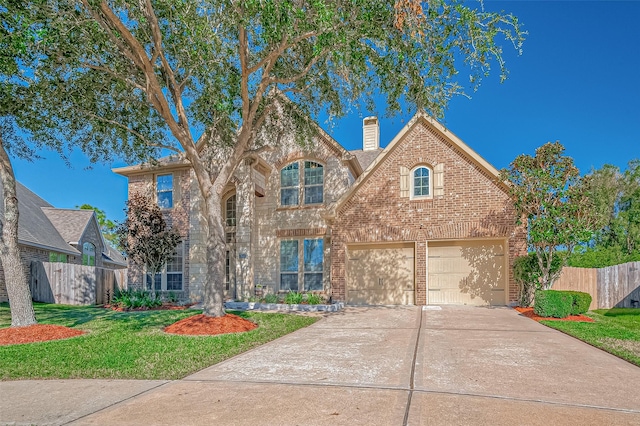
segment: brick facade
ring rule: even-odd
[[[514,210],[505,191],[494,175],[490,174],[464,150],[454,143],[426,120],[417,119],[400,140],[387,152],[383,160],[366,177],[352,194],[338,208],[332,229],[331,259],[332,293],[335,300],[346,300],[346,260],[348,244],[399,241],[415,243],[416,269],[416,304],[426,304],[427,250],[430,241],[476,239],[500,239],[507,243],[509,254],[509,277],[508,300],[512,302],[517,299],[517,288],[511,272],[511,265],[514,257],[526,252],[525,230],[515,227]],[[443,164],[444,193],[429,199],[414,200],[401,196],[400,175],[401,168],[412,169],[421,164],[433,168],[438,164]]]
[[[324,242],[324,292],[335,300],[346,300],[346,259],[349,243],[399,242],[412,243],[415,248],[415,304],[425,304],[427,299],[427,261],[430,242],[475,239],[497,239],[508,252],[508,301],[516,301],[518,292],[511,273],[512,259],[527,251],[524,229],[515,227],[514,212],[504,188],[497,180],[494,169],[462,143],[426,119],[417,117],[383,153],[383,159],[357,181],[354,189],[354,180],[361,171],[350,167],[351,155],[323,133],[303,149],[291,137],[272,150],[243,162],[237,169],[222,198],[222,212],[227,198],[236,195],[236,225],[225,227],[229,237],[225,250],[229,251],[231,284],[226,297],[243,298],[252,295],[256,285],[268,292],[278,292],[280,284],[280,242],[289,239],[321,238]],[[155,171],[129,168],[116,171],[129,177],[129,193],[140,191],[153,195],[155,174],[172,172],[180,194],[173,209],[165,211],[168,221],[179,229],[185,241],[184,274],[184,296],[195,302],[202,300],[206,274],[205,225],[201,213],[199,188],[191,170],[171,164]],[[280,206],[280,170],[295,161],[315,161],[324,167],[324,203],[317,205]],[[436,195],[429,199],[413,200],[401,191],[401,170],[412,170],[417,164],[441,171],[443,179]],[[142,282],[141,272],[130,266],[129,283]]]

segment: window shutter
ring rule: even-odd
[[[439,163],[434,168],[434,183],[433,181],[434,189],[434,196],[444,196],[444,163]]]
[[[409,182],[410,176],[409,169],[400,165],[400,197],[408,198],[410,195],[410,180]]]

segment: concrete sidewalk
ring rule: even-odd
[[[313,325],[178,381],[121,381],[89,380],[0,382],[0,424],[132,425],[137,424],[196,425],[218,423],[244,425],[330,425],[475,424],[500,425],[599,424],[640,425],[640,368],[521,316],[510,308],[479,308],[446,306],[439,310],[422,310],[418,307],[350,308],[330,315]]]

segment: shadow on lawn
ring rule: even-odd
[[[627,316],[636,316],[640,317],[640,308],[613,308],[604,313],[604,316],[610,317]]]

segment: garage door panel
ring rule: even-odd
[[[501,305],[505,305],[504,244],[488,241],[463,242],[433,243],[429,244],[428,273],[428,303],[434,304]]]
[[[384,246],[378,248],[366,247],[349,249],[349,256],[347,276],[347,302],[351,304],[369,304],[373,305],[390,304],[413,304],[414,284],[414,252],[412,247],[402,246]]]

